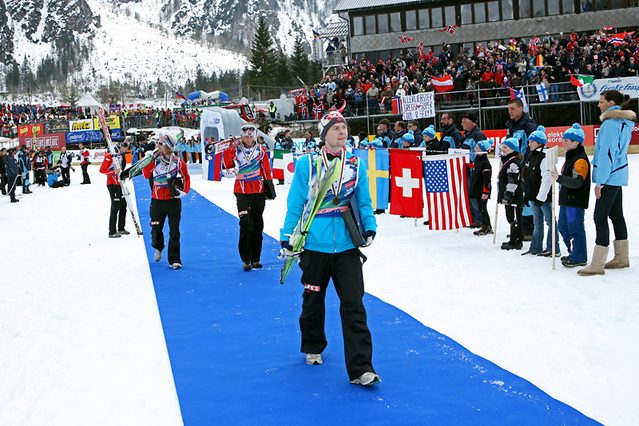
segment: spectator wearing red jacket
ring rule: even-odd
[[[241,142],[235,147],[224,152],[223,160],[225,168],[236,168],[237,174],[234,189],[240,223],[240,233],[238,246],[244,270],[249,270],[262,267],[260,260],[261,255],[264,223],[263,218],[266,196],[266,185],[272,186],[272,169],[266,149],[255,141],[257,130],[253,125],[246,125],[241,128]]]
[[[119,178],[120,171],[126,167],[125,153],[128,146],[124,143],[120,144],[119,151],[116,155],[117,161],[116,162],[111,153],[107,152],[99,171],[107,176],[107,187],[111,201],[111,205],[109,223],[109,238],[120,238],[121,236],[131,234],[125,228],[127,204],[123,196]]]
[[[49,162],[46,156],[44,156],[44,151],[40,150],[38,154],[33,160],[33,168],[35,176],[35,181],[38,186],[45,186],[46,180],[45,172],[49,165]]]
[[[83,179],[82,184],[91,184],[90,178],[88,172],[88,166],[91,164],[89,159],[90,155],[89,150],[85,148],[85,146],[81,143],[79,143],[79,147],[80,151],[78,158],[80,161],[82,171]]]
[[[190,191],[190,178],[186,164],[178,155],[173,152],[177,142],[176,138],[170,134],[161,134],[157,143],[158,149],[154,155],[155,159],[143,169],[143,175],[145,179],[153,178],[152,198],[150,207],[152,247],[156,249],[154,260],[158,263],[162,258],[162,253],[165,246],[163,231],[165,221],[168,216],[169,228],[168,261],[172,269],[178,269],[182,267],[182,263],[180,255],[180,232],[179,228],[181,216],[181,199]]]

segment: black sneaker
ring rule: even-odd
[[[535,253],[529,250],[521,254],[522,256],[531,255],[539,255],[539,253]]]
[[[563,256],[559,259],[563,262],[568,261],[569,259],[569,255],[565,256]]]
[[[546,250],[543,251],[537,254],[537,256],[544,257],[552,257],[552,251]],[[560,252],[556,252],[554,257],[558,257],[562,254]]]
[[[120,230],[117,232],[123,235],[129,235],[130,233],[130,232],[124,229]]]
[[[512,242],[508,241],[509,242],[505,242],[501,245],[501,249],[504,250],[521,250],[523,245],[521,242],[517,243]]]
[[[251,264],[252,268],[257,269],[259,269],[263,267],[263,266],[259,261],[257,262],[252,262]]]
[[[250,271],[252,269],[252,265],[251,262],[245,262],[243,265],[243,269],[246,271]]]
[[[16,199],[14,200],[12,200],[11,203],[17,203],[21,200]]]
[[[116,232],[117,233],[109,234],[109,238],[120,238],[121,236],[120,234]]]
[[[375,215],[380,214],[385,214],[385,210],[383,209],[376,209],[374,212]]]
[[[562,265],[566,267],[571,268],[581,266],[587,266],[587,262],[574,262],[569,259],[564,260],[566,261],[562,260]]]

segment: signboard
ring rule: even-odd
[[[402,119],[406,121],[415,120],[423,118],[430,118],[435,116],[435,111],[434,92],[426,92],[414,95],[406,96],[402,96]]]
[[[42,135],[44,132],[43,124],[30,124],[23,126],[18,126],[18,135],[20,139],[21,145],[23,142],[23,137],[31,137],[32,139],[34,132],[34,128],[36,134]]]
[[[598,79],[581,87],[576,88],[581,101],[597,102],[602,92],[608,90],[614,89],[619,91],[623,94],[628,94],[632,98],[639,98],[639,77],[621,77],[623,78],[607,79]]]
[[[119,129],[121,128],[119,116],[107,116],[109,117],[105,117],[106,122],[109,129]],[[99,119],[95,118],[94,121],[94,125],[93,129],[97,130],[101,129],[100,122],[99,124]]]
[[[48,146],[53,150],[59,150],[63,147],[66,146],[65,133],[57,133],[55,134],[38,134],[36,138],[36,150],[44,149]],[[27,136],[19,136],[19,141],[21,145],[24,144],[30,147],[34,146],[33,145],[33,138],[32,134]]]
[[[94,127],[94,124],[92,119],[87,119],[85,120],[81,120],[71,121],[69,122],[70,126],[70,130],[71,132],[82,131],[86,131],[90,130],[99,129],[99,127]]]
[[[96,142],[102,140],[102,132],[98,130],[89,130],[85,131],[78,131],[70,132],[66,133],[66,143],[72,144],[73,143],[79,143]]]
[[[69,131],[69,122],[67,121],[58,121],[60,122],[46,123],[44,125],[44,133],[46,134],[61,133],[65,133]]]

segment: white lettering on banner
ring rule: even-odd
[[[599,100],[600,94],[604,91],[613,89],[629,95],[632,98],[639,98],[639,77],[621,77],[623,78],[609,79],[598,79],[581,87],[576,88],[581,101],[590,101],[594,102]]]
[[[402,177],[395,176],[395,182],[398,187],[402,188],[402,196],[406,198],[412,198],[412,189],[420,189],[420,179],[411,177],[411,169],[403,168],[402,171]]]
[[[412,120],[416,120],[422,118],[430,118],[435,116],[435,111],[434,92],[427,92],[414,95],[401,97],[402,105],[402,118],[407,121]]]

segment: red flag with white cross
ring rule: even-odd
[[[419,218],[423,217],[423,191],[422,187],[423,177],[423,169],[420,151],[414,151],[402,149],[390,149],[390,167],[391,175],[390,179],[391,187],[391,201],[390,214],[400,215],[410,217]]]

